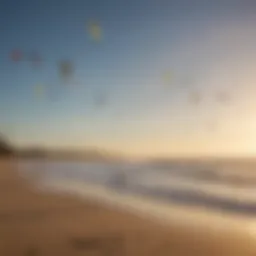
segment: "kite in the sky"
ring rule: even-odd
[[[10,55],[11,60],[17,62],[17,61],[21,61],[23,56],[22,52],[20,50],[16,49],[12,51]]]
[[[63,60],[61,61],[60,62],[58,67],[59,69],[59,74],[62,79],[66,81],[72,77],[74,69],[73,71],[73,65],[71,61],[67,60]]]
[[[165,84],[170,85],[172,81],[172,75],[170,71],[166,71],[163,75],[163,79]]]
[[[193,104],[193,105],[197,105],[201,102],[202,98],[199,92],[197,91],[193,91],[189,93],[189,102]]]
[[[99,106],[100,107],[104,106],[105,104],[106,106],[107,100],[105,93],[101,93],[96,95],[95,96],[94,101],[95,105]]]
[[[94,41],[98,42],[102,40],[102,29],[100,25],[98,24],[100,23],[94,22],[89,22],[89,24],[87,26],[88,31],[90,36]]]
[[[220,92],[216,94],[216,100],[221,103],[227,103],[230,99],[230,95],[226,92]]]

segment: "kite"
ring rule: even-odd
[[[227,103],[230,99],[230,95],[226,92],[219,92],[218,94],[217,92],[216,99],[217,101],[221,103]]]
[[[62,60],[61,62],[60,60],[59,67],[59,74],[62,79],[66,81],[68,79],[72,77],[73,73],[73,65],[71,61],[67,60]]]
[[[16,62],[21,61],[23,56],[21,51],[16,49],[17,50],[13,50],[10,55],[11,60]]]
[[[170,84],[172,80],[172,76],[170,71],[166,71],[163,75],[163,79],[166,84],[170,85]]]
[[[190,92],[189,97],[189,102],[193,104],[194,105],[198,105],[201,101],[202,100],[201,97],[200,93],[196,91],[192,91],[194,92]]]
[[[96,105],[100,107],[104,106],[107,102],[106,95],[103,93],[99,93],[101,94],[95,95],[94,101],[95,105]]]
[[[88,30],[89,34],[93,40],[97,42],[101,41],[102,37],[102,30],[100,25],[96,22],[89,22],[88,26]]]

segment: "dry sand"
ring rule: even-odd
[[[188,228],[179,228],[175,225],[164,227],[155,222],[140,218],[131,214],[112,209],[112,210],[96,203],[86,201],[66,195],[61,196],[39,192],[26,181],[17,175],[13,162],[7,161],[1,161],[0,166],[0,256],[17,255],[31,256],[40,255],[48,256],[84,255],[106,255],[111,256],[124,255],[135,256],[164,255],[173,256],[186,255],[191,256],[195,255],[238,256],[256,256],[256,243],[253,238],[240,236],[222,238],[222,234],[216,235],[207,234],[199,235]]]

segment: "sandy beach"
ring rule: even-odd
[[[18,176],[14,161],[1,161],[0,168],[0,255],[25,255],[29,256],[36,255],[63,255],[129,255],[133,256],[160,255],[207,255],[239,256],[256,255],[256,245],[255,238],[236,235],[227,237],[222,234],[203,233],[173,224],[165,227],[156,222],[136,216],[130,213],[107,207],[95,202],[83,200],[69,195],[59,195],[37,191],[30,183]]]

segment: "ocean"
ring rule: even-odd
[[[135,195],[142,195],[150,200],[157,200],[168,204],[183,205],[204,208],[213,212],[222,212],[226,214],[238,215],[256,219],[256,164],[250,164],[224,163],[220,164],[212,163],[191,164],[187,163],[171,163],[162,165],[149,163],[95,163],[59,161],[31,160],[24,160],[18,162],[20,174],[27,178],[33,179],[34,182],[40,184],[67,182],[67,181],[79,184],[100,186],[124,194]]]

